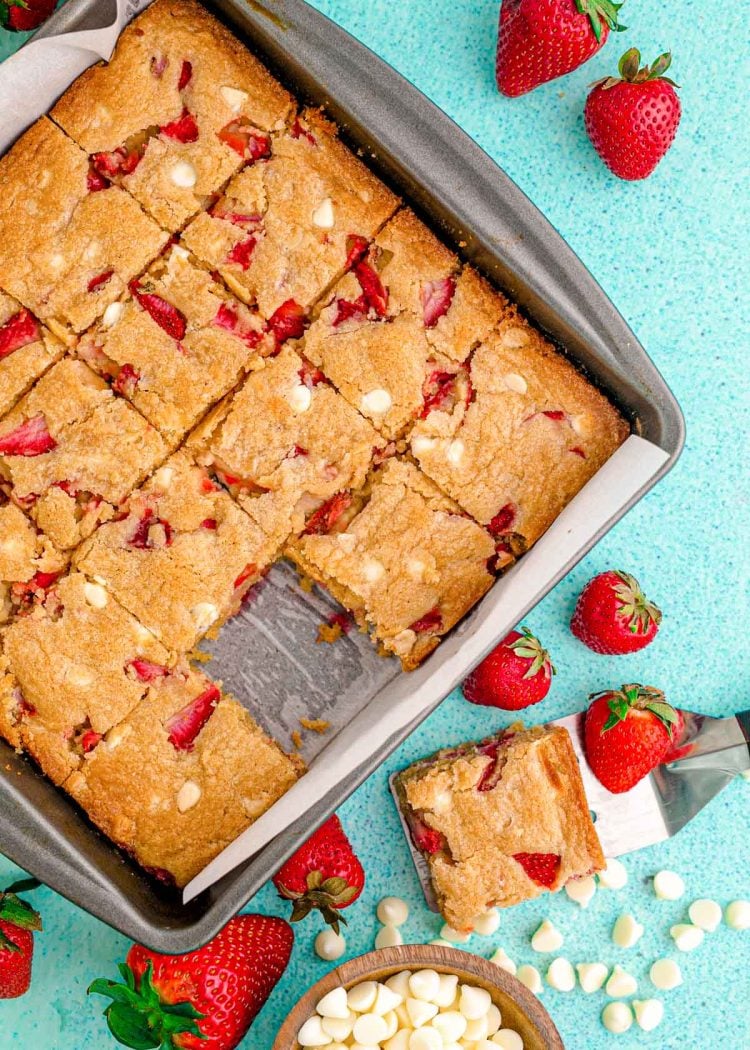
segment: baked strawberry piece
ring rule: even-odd
[[[135,200],[117,186],[92,183],[88,156],[45,116],[35,123],[0,161],[0,285],[41,319],[56,335],[67,341],[91,325],[158,253],[168,236],[145,214]]]
[[[109,729],[121,721],[146,693],[151,668],[167,668],[173,660],[168,651],[99,584],[78,573],[63,577],[48,590],[46,598],[27,615],[18,619],[4,632],[4,655],[13,683],[0,698],[0,734],[16,746],[21,745],[33,756],[49,777],[59,784],[75,769]]]
[[[128,297],[109,306],[99,324],[81,338],[76,352],[98,372],[111,380],[116,391],[126,397],[160,431],[170,445],[175,445],[215,401],[236,385],[242,374],[259,363],[261,353],[274,351],[275,341],[255,312],[231,297],[222,284],[193,262],[186,250],[176,244],[141,277],[131,282]]]
[[[309,519],[302,535],[288,546],[287,553],[306,574],[324,585],[352,613],[384,651],[399,656],[405,671],[415,668],[438,644],[442,635],[449,631],[491,586],[494,578],[486,566],[494,551],[493,539],[411,463],[391,458],[373,472],[364,491],[333,500]]]
[[[349,498],[351,491],[362,486],[375,457],[385,456],[389,452],[383,439],[313,367],[287,346],[274,359],[266,361],[262,368],[252,373],[238,392],[228,397],[197,429],[189,440],[189,447],[218,483],[227,488],[252,518],[279,543],[303,531],[310,520],[331,500]]]
[[[75,552],[75,561],[82,571],[97,579],[168,647],[182,652],[190,650],[205,633],[237,610],[244,594],[277,556],[280,544],[275,544],[210,475],[208,471],[194,463],[184,451],[176,453],[128,500],[117,519],[104,524]]]
[[[221,197],[191,223],[184,235],[185,243],[212,267],[218,269],[231,289],[248,303],[257,303],[264,316],[270,319],[287,301],[297,304],[304,312],[348,267],[352,239],[370,239],[396,209],[398,200],[336,137],[336,127],[316,111],[309,110],[295,120],[290,129],[274,139],[268,157],[244,169],[229,184]]]
[[[538,539],[568,503],[627,437],[630,428],[613,406],[510,306],[495,333],[476,349],[463,368],[468,398],[451,396],[435,402],[414,427],[410,436],[410,448],[420,467],[495,537],[498,547],[497,569],[503,568]]]
[[[27,613],[35,603],[44,600],[49,589],[63,573],[67,565],[68,557],[56,549],[52,543],[15,504],[11,503],[0,488],[0,625],[6,624],[16,615]]]
[[[217,683],[181,664],[168,674],[151,681],[146,698],[124,721],[110,730],[63,786],[107,836],[162,881],[181,886],[185,884],[291,787],[303,770],[301,759],[287,755],[262,731],[238,702],[223,695]]]
[[[398,437],[439,397],[468,397],[459,368],[474,347],[491,331],[506,309],[506,301],[468,267],[461,270],[458,259],[408,210],[402,210],[384,227],[370,247],[363,241],[351,244],[352,269],[337,284],[305,336],[304,353],[326,373],[348,400],[388,438]]]
[[[84,363],[67,358],[52,367],[0,423],[0,474],[8,481],[13,500],[25,510],[61,551],[71,549],[91,533],[99,521],[110,519],[127,495],[167,453],[167,447],[157,431]]]
[[[528,730],[513,727],[479,743],[470,743],[442,751],[407,768],[397,778],[397,791],[415,845],[426,858],[442,916],[457,930],[471,931],[475,918],[493,906],[506,907],[548,891],[558,892],[569,880],[589,875],[604,868],[604,858],[591,818],[574,750],[566,729],[539,726]]]
[[[61,357],[65,350],[64,345],[42,326],[27,309],[11,297],[0,291],[0,417],[10,410],[44,372]]]
[[[194,0],[158,0],[122,33],[110,62],[91,67],[71,86],[52,111],[52,117],[91,157],[92,170],[98,179],[125,187],[162,226],[175,232],[238,170],[268,148],[268,131],[282,126],[294,103],[289,95],[248,50]]]

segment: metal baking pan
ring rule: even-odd
[[[531,570],[535,547],[496,586],[419,670],[405,676],[394,661],[378,658],[368,640],[355,631],[332,646],[315,644],[317,627],[335,605],[325,594],[301,592],[292,568],[282,563],[273,569],[254,601],[222,630],[209,669],[284,744],[300,716],[327,718],[333,727],[326,735],[307,734],[304,756],[315,767],[333,771],[348,748],[359,747],[355,768],[300,806],[295,820],[256,855],[187,904],[143,873],[91,827],[77,808],[24,758],[0,743],[0,850],[66,897],[132,938],[163,952],[185,952],[208,940],[252,896],[295,848],[362,782],[504,634],[527,613],[590,548],[675,463],[684,442],[683,418],[675,399],[635,336],[577,257],[533,205],[485,153],[439,109],[374,54],[302,0],[207,0],[206,6],[225,21],[301,99],[323,105],[340,126],[344,137],[443,237],[512,297],[626,413],[635,432],[657,453],[648,472],[641,474],[601,519],[578,531],[573,500],[567,546],[550,573]],[[41,30],[45,37],[105,24],[115,5],[94,0],[70,0]],[[409,697],[420,696],[419,717],[390,731],[389,712]],[[635,471],[640,449],[634,448],[629,461]]]

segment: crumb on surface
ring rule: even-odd
[[[299,721],[300,725],[305,729],[307,729],[319,734],[325,733],[330,727],[330,722],[322,719],[314,719],[300,718]]]
[[[299,730],[294,730],[291,734],[291,739],[294,747],[296,751],[300,751],[302,747],[302,736]]]
[[[316,640],[316,644],[325,643],[332,644],[340,638],[344,633],[342,625],[338,623],[324,623],[319,625]]]

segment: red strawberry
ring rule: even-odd
[[[410,812],[407,818],[412,838],[416,848],[424,853],[431,854],[446,850],[447,844],[444,836],[439,830],[429,827],[415,812]]]
[[[690,734],[686,734],[686,721],[682,710],[675,708],[676,719],[671,728],[671,739],[667,750],[661,760],[661,764],[667,764],[686,757],[694,750],[694,744],[690,740]]]
[[[587,98],[584,113],[586,131],[595,149],[608,168],[619,178],[632,181],[644,179],[652,173],[673,142],[681,118],[681,106],[674,81],[664,75],[671,63],[671,53],[661,54],[651,66],[640,67],[641,56],[637,48],[630,48],[621,58],[619,64],[620,78],[610,77],[597,82]]]
[[[38,913],[25,901],[15,894],[38,887],[39,883],[34,879],[24,879],[12,885],[0,894],[0,999],[16,998],[25,994],[30,986],[34,941],[33,932],[42,930],[42,922]]]
[[[353,498],[350,492],[340,492],[320,506],[307,520],[304,533],[308,535],[329,533],[336,522],[352,504]]]
[[[102,734],[98,733],[93,730],[89,729],[80,737],[80,745],[84,754],[90,753],[102,739]]]
[[[356,300],[352,301],[341,299],[336,299],[337,314],[331,323],[334,328],[353,317],[362,318],[366,315],[368,307],[363,295]]]
[[[487,525],[487,531],[496,539],[510,531],[515,521],[517,512],[515,505],[509,502],[503,506],[491,520]]]
[[[137,281],[132,281],[129,286],[131,293],[139,304],[168,335],[178,341],[184,338],[187,325],[186,318],[175,306],[156,294],[141,290],[141,287]]]
[[[255,237],[251,235],[246,239],[237,243],[227,254],[226,261],[238,264],[244,272],[249,268],[253,252],[256,246],[257,241]]]
[[[354,273],[362,289],[363,296],[366,303],[379,317],[384,317],[387,311],[388,291],[383,285],[377,273],[370,264],[364,261],[359,261],[354,267]]]
[[[147,508],[142,515],[135,528],[130,538],[127,542],[129,546],[138,549],[149,550],[158,547],[170,546],[172,541],[172,528],[167,520],[155,517],[153,509]]]
[[[35,29],[45,21],[55,10],[56,0],[0,0],[0,28],[6,29],[10,31],[29,31]]]
[[[289,299],[280,305],[268,320],[268,325],[275,337],[278,346],[290,338],[299,338],[303,335],[305,328],[305,313],[302,307],[293,299]]]
[[[292,928],[281,918],[244,914],[231,919],[215,937],[201,948],[183,955],[163,955],[134,944],[128,952],[126,963],[119,966],[124,983],[99,978],[88,989],[89,994],[103,995],[114,1000],[105,1010],[109,1030],[120,1043],[133,1048],[157,1047],[193,1050],[235,1050],[287,967],[293,944]]]
[[[513,858],[521,865],[529,878],[541,886],[549,888],[554,884],[559,869],[561,858],[556,854],[532,853],[513,854]]]
[[[443,623],[442,614],[440,608],[436,606],[423,616],[410,625],[410,629],[417,633],[432,632],[440,631],[443,627]]]
[[[150,682],[169,674],[168,668],[153,662],[140,658],[135,658],[126,664],[126,671],[131,668],[140,681],[144,682]]]
[[[365,884],[365,874],[362,865],[354,852],[338,817],[334,813],[282,867],[273,879],[280,896],[293,901],[291,921],[299,921],[314,909],[319,909],[324,919],[338,933],[340,921],[346,925],[346,919],[339,914],[341,909],[348,907],[360,896]]]
[[[345,269],[348,270],[364,258],[368,250],[368,243],[366,238],[360,235],[352,234],[348,234],[346,242],[347,256],[345,262]]]
[[[192,751],[195,740],[210,718],[221,697],[220,689],[216,685],[211,685],[202,693],[193,699],[190,703],[170,717],[165,724],[168,734],[168,740],[177,750]]]
[[[449,309],[456,289],[456,281],[452,276],[429,282],[422,287],[420,295],[423,312],[423,320],[426,328],[431,328],[436,326],[439,320]]]
[[[463,683],[464,697],[472,703],[484,706],[492,706],[507,710],[518,710],[540,702],[549,692],[552,676],[555,672],[548,653],[534,635],[525,627],[520,631],[511,631],[506,637],[475,669]]]
[[[22,308],[0,327],[0,359],[5,358],[15,351],[38,340],[40,336],[39,326],[34,318],[27,309]]]
[[[317,145],[317,141],[312,133],[302,125],[299,119],[297,117],[291,127],[290,131],[292,138],[296,139],[305,138],[311,145],[315,146]]]
[[[665,701],[663,693],[656,688],[633,684],[624,686],[619,690],[611,690],[591,695],[592,702],[585,717],[585,748],[588,762],[598,779],[611,793],[627,792],[661,762],[670,745],[673,725],[678,721],[674,708]]]
[[[21,424],[13,430],[0,437],[0,453],[8,455],[17,455],[31,457],[46,453],[57,447],[57,442],[49,433],[44,415],[40,414]]]
[[[496,60],[496,78],[499,91],[512,97],[524,94],[544,83],[569,73],[584,63],[603,47],[611,30],[618,31],[626,28],[618,24],[618,11],[622,5],[608,0],[502,0],[499,24]]]
[[[126,363],[120,369],[112,384],[113,389],[118,393],[129,398],[133,396],[140,380],[140,374],[131,363]]]
[[[140,149],[128,149],[122,146],[110,152],[100,152],[91,155],[90,160],[95,172],[107,181],[118,175],[129,175],[135,170],[141,159],[145,146],[145,142]],[[89,174],[87,181],[88,188],[92,189],[91,175]]]
[[[656,636],[662,617],[660,609],[646,598],[637,580],[630,574],[618,570],[601,573],[588,582],[578,599],[570,624],[573,634],[592,650],[600,654],[615,655],[638,651],[648,645]]]
[[[183,144],[195,142],[199,136],[199,132],[197,124],[193,115],[184,107],[183,111],[178,119],[160,127],[160,133]]]
[[[258,572],[258,566],[254,563],[248,563],[235,580],[233,585],[233,589],[237,590],[249,579]]]
[[[92,292],[96,291],[101,287],[108,283],[112,276],[114,271],[112,270],[107,270],[95,276],[88,282],[87,289],[88,292]]]
[[[271,151],[271,142],[269,137],[260,134],[250,127],[242,117],[233,120],[217,133],[219,140],[232,149],[245,159],[252,162],[269,156]]]
[[[182,64],[178,84],[178,91],[180,92],[186,88],[190,82],[192,77],[192,65],[188,60],[184,60]]]

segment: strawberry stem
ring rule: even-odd
[[[629,83],[638,84],[661,79],[675,87],[679,86],[671,79],[664,75],[671,65],[672,58],[671,52],[661,53],[651,66],[647,65],[641,66],[641,52],[634,47],[627,50],[620,59],[618,65],[621,80]],[[619,82],[617,78],[607,78],[604,86],[609,87]]]
[[[589,19],[597,42],[601,42],[602,30],[602,23],[606,24],[609,29],[619,33],[627,28],[618,22],[618,14],[623,3],[615,3],[610,0],[576,0],[576,7],[579,13],[587,15]]]
[[[526,627],[521,627],[520,630],[523,637],[514,641],[510,647],[517,657],[533,660],[531,664],[523,676],[524,679],[532,678],[541,671],[546,665],[552,675],[556,674],[556,670],[550,658],[549,652],[543,648],[538,638]]]
[[[602,728],[603,733],[615,727],[618,723],[626,720],[631,710],[649,711],[663,724],[671,739],[673,726],[680,720],[675,708],[667,702],[662,691],[654,687],[637,684],[622,685],[621,690],[606,690],[590,695],[589,699],[594,700],[603,697],[607,697],[610,715]]]

